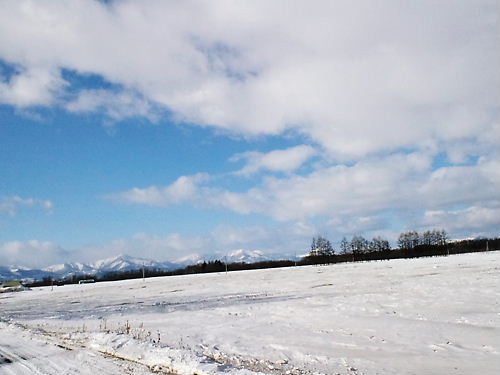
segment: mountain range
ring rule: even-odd
[[[268,260],[283,259],[290,258],[283,255],[269,254],[265,254],[261,251],[257,250],[252,251],[242,250],[236,250],[226,254],[192,254],[179,259],[173,262],[162,262],[122,254],[114,257],[101,260],[89,264],[83,263],[66,263],[54,265],[40,269],[32,269],[24,267],[12,266],[0,266],[0,281],[11,280],[21,280],[28,281],[41,280],[45,277],[52,277],[55,279],[65,279],[80,275],[104,275],[108,273],[138,270],[145,266],[146,269],[171,270],[182,268],[188,265],[194,264],[206,261],[220,260],[229,263],[238,262],[251,263]]]

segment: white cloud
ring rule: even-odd
[[[498,160],[493,160],[482,158],[476,165],[466,166],[456,166],[444,167],[432,172],[427,181],[418,188],[416,192],[417,196],[425,198],[426,205],[434,207],[445,207],[451,205],[463,203],[463,204],[479,202],[498,201],[498,192],[500,189],[500,164]]]
[[[274,150],[267,153],[263,153],[255,151],[247,152],[239,154],[233,156],[230,160],[234,162],[241,160],[246,160],[246,165],[234,174],[248,176],[256,173],[262,170],[267,170],[275,172],[291,172],[297,169],[317,153],[316,152],[313,147],[306,145],[300,145],[291,148],[280,150]]]
[[[49,69],[41,67],[34,67],[27,69],[23,69],[22,71],[15,74],[8,80],[4,79],[0,76],[0,102],[22,108],[32,106],[49,106],[57,102],[59,96],[61,95],[68,84],[60,75],[59,71],[55,69]]]
[[[414,193],[430,173],[431,157],[428,155],[415,153],[407,155],[396,154],[389,157],[367,160],[349,167],[341,165],[322,168],[305,176],[294,176],[283,178],[266,178],[262,185],[251,189],[244,193],[224,192],[218,194],[212,199],[219,205],[241,213],[262,213],[278,220],[293,220],[309,218],[322,215],[330,216],[341,215],[365,215],[382,210],[405,207],[414,197]]]
[[[53,202],[49,200],[44,200],[36,198],[24,198],[17,196],[8,196],[6,197],[0,197],[0,213],[6,213],[12,216],[14,216],[20,208],[24,207],[29,208],[39,208],[44,210],[50,213],[54,206]]]
[[[59,71],[63,68],[82,74],[93,73],[124,88],[124,93],[116,92],[117,100],[84,91],[69,108],[82,108],[107,111],[113,117],[150,115],[149,106],[161,106],[178,119],[201,125],[213,126],[241,134],[280,134],[289,129],[298,131],[322,145],[337,158],[358,159],[367,154],[407,147],[423,147],[431,141],[447,142],[464,138],[476,138],[487,132],[492,139],[498,132],[498,110],[498,2],[493,0],[449,2],[422,1],[417,5],[405,2],[319,2],[255,1],[244,3],[225,2],[192,2],[118,1],[109,3],[84,1],[4,1],[0,18],[0,57],[28,72],[23,85],[14,79],[3,84],[2,102],[22,106],[53,103],[61,90]],[[128,90],[140,94],[126,98],[133,110],[125,111],[122,104]],[[110,109],[94,102],[98,99],[110,104]],[[120,102],[118,114],[113,111]]]
[[[126,118],[138,116],[147,118],[151,121],[157,121],[159,115],[155,110],[150,102],[131,92],[116,92],[100,89],[94,90],[83,90],[78,93],[78,97],[72,101],[67,103],[66,107],[69,111],[77,113],[94,112],[100,110],[104,111],[109,118],[113,120],[118,121]]]
[[[329,220],[327,224],[327,228],[332,228],[335,232],[346,236],[359,235],[368,236],[368,234],[373,232],[376,233],[382,228],[387,227],[387,220],[380,215],[375,215],[373,216],[336,216]]]
[[[129,203],[142,204],[153,206],[167,206],[181,204],[187,202],[192,202],[199,199],[199,185],[208,180],[209,176],[205,172],[190,176],[181,176],[173,183],[165,187],[152,186],[147,188],[136,188],[123,192],[111,194],[107,198],[117,201]]]
[[[475,165],[442,167],[435,170],[432,169],[433,154],[416,152],[409,154],[395,154],[385,157],[372,158],[349,166],[341,165],[320,168],[305,176],[291,175],[280,178],[274,177],[266,177],[261,184],[244,192],[235,192],[218,188],[212,185],[207,175],[183,176],[167,187],[151,187],[143,189],[135,189],[113,195],[129,202],[160,206],[165,206],[177,203],[188,203],[197,207],[226,209],[242,214],[261,214],[280,221],[298,221],[320,217],[335,218],[341,232],[373,230],[384,221],[379,216],[388,211],[409,212],[417,212],[421,210],[433,210],[450,209],[457,205],[473,206],[480,202],[497,202],[500,188],[500,166],[498,160],[482,158]]]
[[[465,209],[451,210],[429,210],[425,212],[420,222],[423,227],[432,228],[444,228],[456,238],[463,238],[463,233],[467,233],[468,237],[486,236],[499,235],[500,213],[500,208],[497,203],[491,206],[471,206]]]
[[[28,241],[13,241],[0,244],[0,257],[2,265],[16,265],[33,268],[39,268],[58,263],[67,258],[69,253],[58,245],[51,242],[34,240]]]

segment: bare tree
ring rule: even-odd
[[[312,241],[310,255],[313,256],[324,256],[333,255],[335,251],[334,252],[333,246],[332,246],[330,241],[325,238],[321,236],[316,237],[318,238],[314,237]]]
[[[375,237],[370,241],[369,246],[370,251],[381,251],[390,250],[390,245],[389,241],[386,240],[379,236],[378,236],[376,237]]]
[[[369,247],[369,243],[364,237],[360,236],[354,236],[351,241],[351,249],[353,254],[359,254],[363,253],[367,251]]]
[[[350,249],[350,245],[348,239],[347,241],[346,237],[343,237],[343,238],[340,243],[340,250],[342,254],[346,254],[349,253]]]

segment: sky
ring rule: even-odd
[[[224,254],[236,250],[259,250],[269,254],[306,254],[313,236],[326,236],[336,247],[344,236],[385,237],[395,246],[398,234],[406,230],[445,229],[451,239],[500,235],[499,5],[497,0],[457,1],[216,1],[50,1],[0,0],[0,264],[42,267],[61,262],[92,261],[121,254],[173,261],[191,254]]]

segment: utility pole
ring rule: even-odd
[[[145,266],[144,261],[142,267],[142,272],[143,282],[145,282]]]
[[[228,272],[227,257],[227,256],[224,257],[225,263],[224,261],[225,265],[225,270],[226,276]]]

